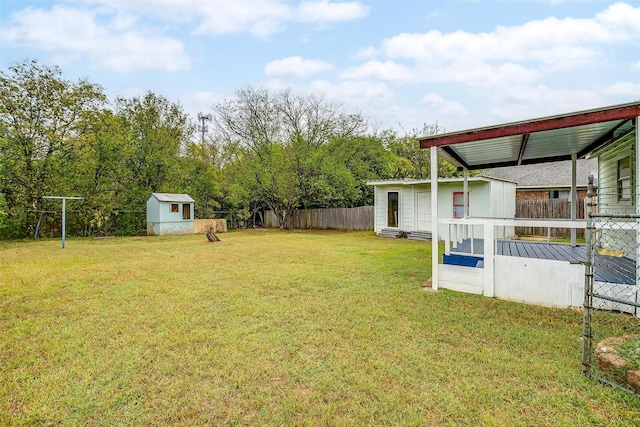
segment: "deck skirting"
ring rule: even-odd
[[[484,271],[482,268],[468,267],[455,265],[439,264],[439,286],[450,290],[481,295],[483,294],[484,286]]]

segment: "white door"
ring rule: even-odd
[[[431,231],[431,220],[432,216],[431,209],[431,193],[428,191],[421,192],[417,192],[417,219],[418,217],[417,230],[420,231]]]

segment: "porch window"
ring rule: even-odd
[[[617,164],[617,187],[618,201],[631,201],[632,194],[631,185],[631,161],[630,157],[626,157],[619,160]]]
[[[460,219],[464,218],[464,192],[453,192],[453,219]],[[470,199],[470,191],[468,194]]]
[[[176,203],[172,203],[170,207],[170,211],[171,213],[175,213],[179,212],[179,205]]]
[[[190,204],[183,204],[182,207],[183,220],[187,220],[191,219],[191,213]]]
[[[397,228],[398,226],[399,197],[399,193],[396,191],[391,191],[387,193],[387,227]]]

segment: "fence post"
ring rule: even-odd
[[[591,318],[592,300],[593,276],[592,251],[593,227],[593,219],[590,213],[590,209],[587,208],[588,213],[586,218],[587,222],[587,227],[585,231],[585,239],[586,243],[585,252],[585,280],[584,291],[583,314],[583,352],[582,356],[583,374],[590,377],[591,360],[592,334],[591,326],[592,324]],[[587,206],[590,207],[592,203],[594,175],[589,175],[588,179],[587,202]]]

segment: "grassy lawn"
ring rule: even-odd
[[[58,240],[0,243],[0,425],[419,425],[601,425],[634,426],[640,424],[640,400],[582,377],[580,365],[582,312],[535,307],[445,291],[425,293],[420,286],[430,275],[430,244],[378,238],[372,233],[282,232],[272,230],[221,233],[222,243],[209,244],[203,236],[69,240],[63,251]]]

